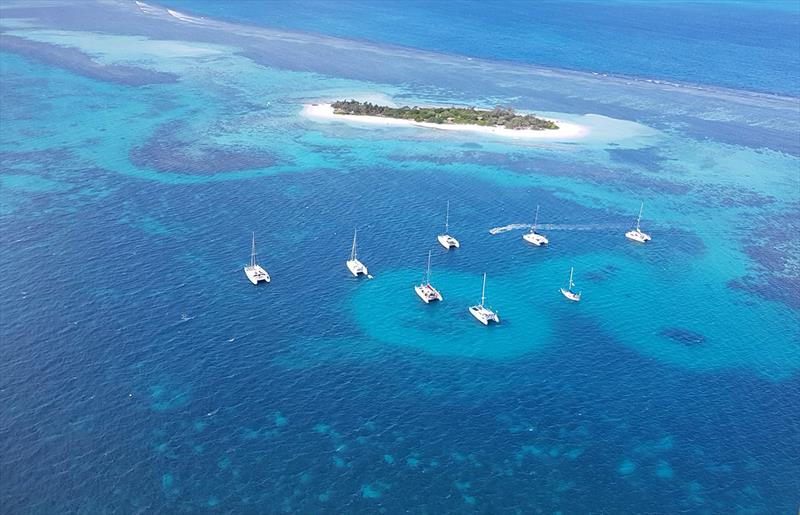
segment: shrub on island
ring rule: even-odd
[[[503,127],[514,130],[551,130],[559,128],[557,124],[550,120],[545,120],[529,114],[517,114],[513,108],[498,106],[491,110],[479,109],[472,107],[412,107],[406,106],[395,108],[373,104],[369,102],[361,102],[354,100],[343,100],[334,102],[332,106],[335,114],[348,115],[375,116],[439,124],[456,124]]]

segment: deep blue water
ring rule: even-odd
[[[233,4],[224,17],[301,30],[298,34],[172,16],[158,6],[79,2],[54,6],[3,5],[0,62],[0,277],[0,510],[4,513],[277,513],[794,513],[800,490],[800,275],[795,258],[800,247],[798,97],[755,94],[752,90],[796,94],[796,8],[790,4],[538,4],[556,36],[574,45],[601,46],[580,37],[594,16],[627,57],[572,51],[542,59],[537,45],[499,43],[493,51],[484,36],[459,40],[454,28],[424,35],[399,23],[448,4],[375,2],[367,19],[364,4]],[[379,93],[403,102],[502,104],[560,114],[593,130],[584,140],[528,143],[431,131],[313,122],[299,113],[307,102]],[[471,3],[448,16],[481,35],[477,20],[504,34],[519,3],[497,11]],[[700,89],[533,68],[492,58],[706,84]],[[489,271],[488,296],[504,323],[487,329],[471,320],[465,308],[477,300],[483,271]],[[441,305],[423,306],[411,290],[433,248],[433,282],[446,296]],[[523,227],[492,235],[489,229],[530,222],[537,204],[551,245],[541,249],[522,244]],[[263,263],[274,279],[270,286],[254,288],[243,276],[253,230]],[[359,226],[360,255],[376,278],[357,282],[344,269],[353,227]],[[435,245],[447,198],[461,249],[447,254]],[[624,240],[642,199],[646,202],[643,225],[655,238],[644,248]],[[584,299],[574,306],[557,294],[572,265]],[[670,44],[674,55],[704,63],[717,52],[732,56],[694,70],[661,52]],[[217,4],[180,2],[180,10],[219,15]],[[694,55],[699,39],[720,44]],[[315,32],[354,37],[357,41],[316,37]],[[671,71],[655,75],[651,56]],[[739,77],[734,59],[753,64]],[[612,29],[636,23],[626,38]],[[689,30],[697,23],[715,37]],[[364,39],[410,47],[375,46]],[[431,54],[411,46],[455,53]]]
[[[665,2],[601,0],[555,1],[500,0],[488,2],[461,0],[445,2],[433,0],[398,1],[344,0],[279,1],[222,3],[211,0],[168,0],[163,4],[200,14],[248,23],[434,50],[490,59],[503,59],[544,66],[623,75],[633,77],[713,85],[763,92],[800,95],[800,68],[797,57],[800,52],[800,3],[791,0],[743,2],[739,1]]]

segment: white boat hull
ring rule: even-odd
[[[442,295],[436,289],[429,285],[418,285],[414,287],[416,293],[420,298],[424,302],[427,304],[433,301],[442,301],[443,299]]]
[[[451,236],[446,234],[436,236],[439,242],[445,249],[455,248],[459,248],[460,244],[457,239]]]
[[[636,242],[645,243],[651,240],[650,235],[641,231],[635,230],[630,231],[626,232],[625,237],[629,239]]]
[[[345,263],[347,267],[353,275],[353,276],[357,277],[360,275],[368,275],[368,270],[366,266],[357,259],[349,260]]]
[[[559,289],[563,296],[570,300],[575,302],[579,302],[581,299],[581,294],[579,293],[575,293],[569,290],[563,288]]]
[[[260,282],[270,283],[271,279],[268,273],[259,265],[255,265],[253,266],[245,266],[244,269],[245,274],[252,284],[256,285]]]
[[[496,313],[489,309],[479,305],[477,306],[470,306],[469,311],[472,315],[475,318],[484,325],[488,326],[490,322],[499,323],[500,321],[499,317]]]
[[[534,232],[530,232],[524,235],[523,234],[523,239],[529,243],[538,246],[546,245],[550,242],[544,235]]]

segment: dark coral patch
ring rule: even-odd
[[[659,334],[683,345],[690,347],[702,345],[706,342],[706,336],[684,328],[674,327],[669,327],[661,330]]]
[[[638,168],[654,172],[660,171],[662,165],[667,159],[662,156],[655,147],[639,149],[625,149],[613,148],[606,150],[613,161]]]
[[[631,170],[621,170],[599,166],[592,166],[577,162],[569,162],[538,157],[532,157],[518,153],[508,154],[475,150],[466,150],[448,155],[427,156],[423,155],[392,155],[391,159],[398,162],[407,161],[429,162],[441,165],[464,163],[473,163],[485,166],[504,168],[520,174],[529,175],[541,175],[577,179],[627,192],[633,189],[646,189],[653,192],[674,195],[683,195],[691,192],[691,187],[686,184],[659,178],[653,178]]]
[[[265,168],[274,166],[278,161],[272,153],[238,146],[220,146],[209,141],[193,138],[182,122],[170,122],[160,127],[141,145],[133,148],[130,152],[130,161],[138,167],[154,169],[160,172],[199,175],[222,173]]]
[[[94,79],[131,86],[140,86],[150,84],[174,83],[178,81],[178,76],[172,73],[156,71],[132,66],[110,65],[104,65],[96,62],[88,55],[76,49],[72,48],[33,41],[20,37],[4,34],[0,36],[0,50],[14,53],[53,66],[65,69],[77,74]]]
[[[800,272],[796,260],[800,252],[800,204],[794,204],[788,211],[759,220],[760,230],[756,232],[750,231],[743,231],[748,237],[747,243],[743,245],[743,250],[755,263],[748,275],[728,282],[730,288],[746,290],[770,301],[781,302],[796,310],[800,310]],[[755,235],[760,239],[755,242],[751,241]]]

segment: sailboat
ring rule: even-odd
[[[539,207],[537,204],[535,219],[534,223],[529,233],[523,235],[523,239],[528,242],[537,246],[545,245],[549,243],[549,241],[545,235],[536,232],[536,228],[538,221]]]
[[[252,236],[251,255],[249,264],[244,267],[244,271],[249,280],[255,285],[262,281],[268,283],[269,283],[271,279],[268,273],[257,263],[256,258],[255,239],[254,232]]]
[[[571,267],[568,285],[567,284],[567,288],[560,288],[561,293],[569,300],[577,302],[581,300],[581,292],[576,293],[571,289],[574,287],[573,276],[573,272],[575,268]]]
[[[430,274],[431,252],[429,250],[426,273],[422,283],[414,287],[415,291],[424,303],[429,303],[432,301],[442,301],[443,299],[441,293],[432,286],[430,282]]]
[[[460,247],[458,240],[449,234],[449,201],[447,201],[446,216],[445,229],[444,233],[437,236],[438,241],[445,249],[456,248]]]
[[[625,235],[628,239],[642,243],[644,243],[651,240],[651,236],[640,229],[640,222],[643,209],[643,200],[640,206],[639,216],[638,215],[635,229],[628,231]]]
[[[498,314],[490,308],[484,306],[485,300],[486,272],[483,275],[483,286],[482,290],[481,301],[479,305],[469,307],[469,312],[481,323],[488,326],[490,321],[497,323],[501,322],[500,321]]]
[[[368,269],[362,262],[357,259],[357,229],[354,229],[354,234],[351,251],[350,258],[346,262],[347,267],[356,278],[360,275],[368,275]]]

